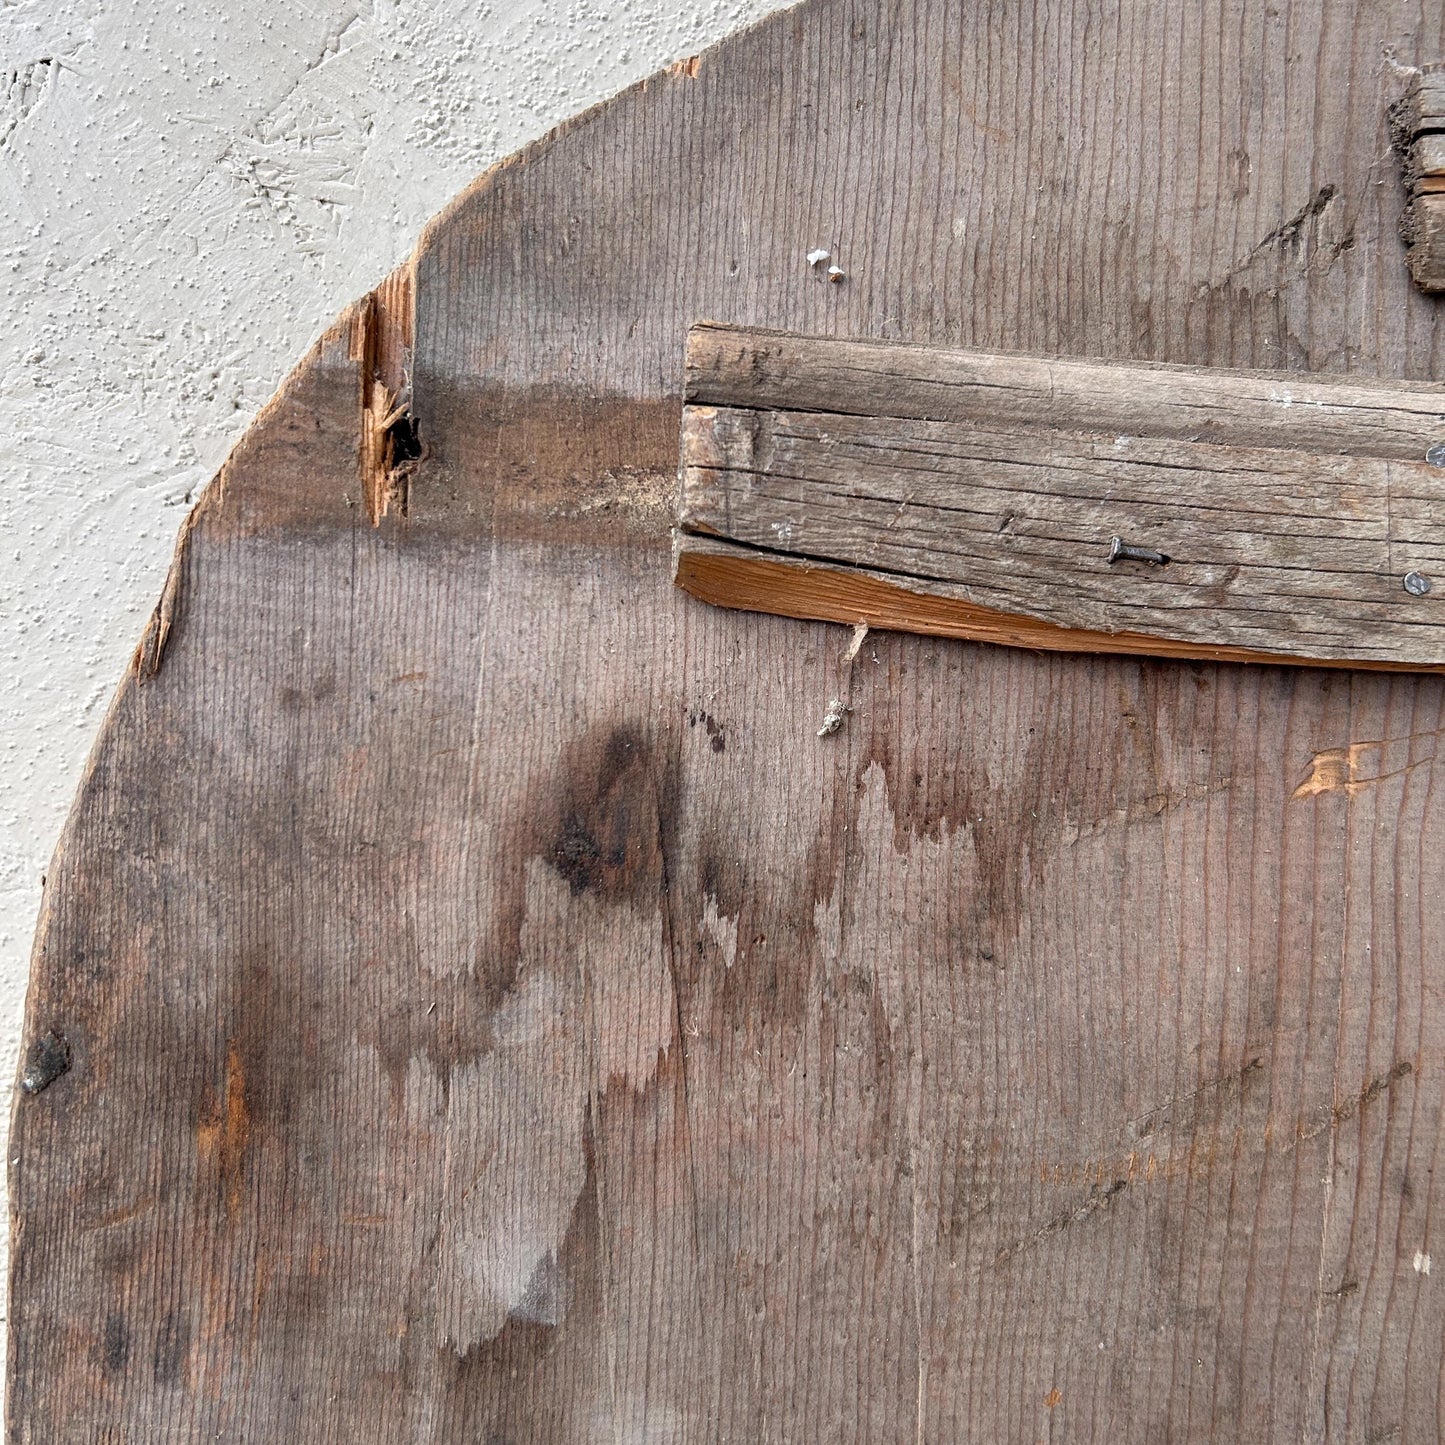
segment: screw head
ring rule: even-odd
[[[1411,571],[1404,576],[1403,581],[1404,590],[1409,594],[1416,597],[1422,597],[1430,592],[1432,585],[1430,579],[1417,571]]]
[[[1425,460],[1433,466],[1445,468],[1445,443],[1436,443],[1429,447],[1425,454]]]

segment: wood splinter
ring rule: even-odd
[[[1445,592],[1428,581],[1445,575],[1445,389],[1437,384],[1015,356],[807,337],[702,324],[691,329],[688,356],[674,578],[689,593],[722,606],[1043,649],[1445,672]]]

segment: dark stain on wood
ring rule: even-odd
[[[101,1367],[104,1374],[111,1377],[126,1370],[130,1356],[130,1332],[123,1313],[113,1312],[106,1317],[101,1348]]]
[[[73,1060],[71,1046],[64,1034],[51,1028],[33,1039],[25,1054],[20,1080],[21,1089],[28,1095],[38,1095],[71,1069]]]
[[[639,902],[657,901],[661,891],[660,814],[653,758],[639,731],[626,726],[587,739],[573,752],[564,771],[557,830],[546,856],[574,894],[589,893],[604,899],[629,898]]]

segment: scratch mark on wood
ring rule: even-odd
[[[1398,768],[1383,772],[1378,771],[1378,760],[1373,771],[1367,770],[1366,759],[1377,758],[1381,750],[1397,739],[1359,741],[1342,747],[1325,749],[1315,754],[1310,761],[1310,774],[1297,786],[1291,795],[1292,800],[1300,800],[1333,792],[1341,792],[1351,798],[1366,788],[1407,775],[1415,768],[1435,763],[1434,756],[1413,760]]]

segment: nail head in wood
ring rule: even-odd
[[[1156,550],[1125,543],[1120,536],[1115,535],[1111,539],[1111,547],[1106,560],[1111,564],[1121,561],[1137,561],[1160,566],[1168,564],[1169,556]]]

